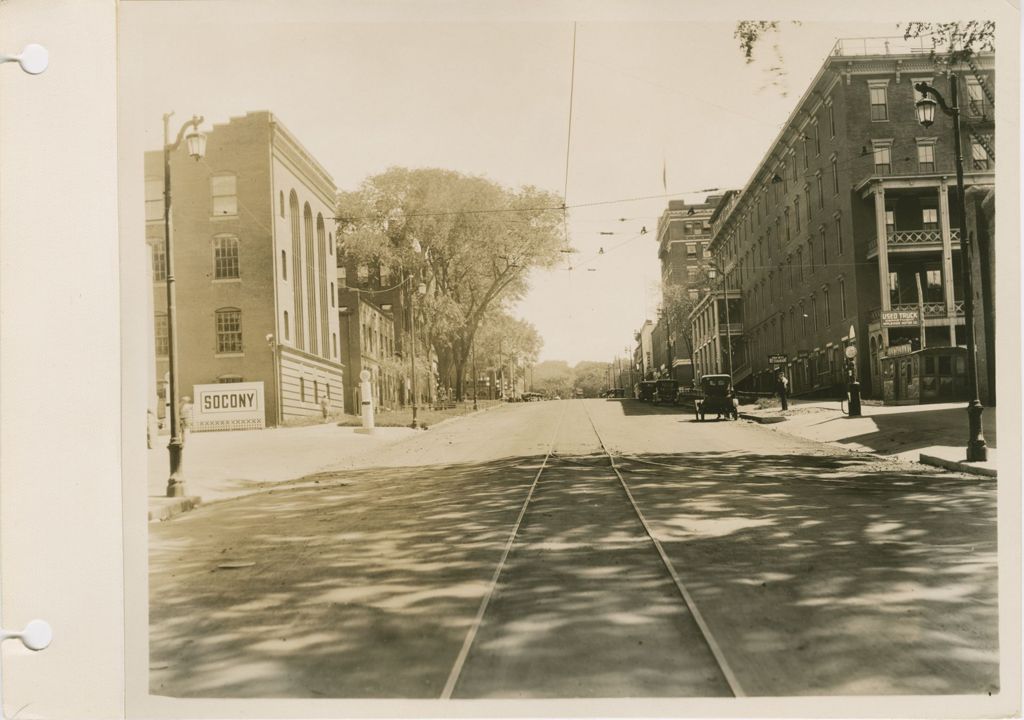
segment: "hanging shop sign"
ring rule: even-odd
[[[788,355],[784,354],[777,354],[773,355],[769,355],[768,360],[769,364],[786,364],[788,361]]]

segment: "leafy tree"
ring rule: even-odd
[[[574,374],[568,363],[560,360],[553,360],[540,363],[532,367],[532,377],[534,390],[550,396],[570,397],[574,386]]]
[[[662,288],[662,313],[668,323],[674,357],[687,357],[693,363],[693,343],[692,330],[689,316],[699,300],[691,298],[685,285],[673,284],[665,284]]]
[[[495,311],[487,314],[476,331],[475,338],[477,361],[477,371],[494,370],[507,380],[509,377],[510,361],[515,363],[514,367],[517,379],[524,377],[527,369],[535,363],[542,347],[543,342],[539,334],[531,323],[511,316],[503,311]]]
[[[345,252],[365,262],[377,262],[396,271],[398,282],[409,280],[407,291],[422,280],[428,293],[417,302],[417,330],[436,354],[440,382],[455,385],[458,396],[462,397],[464,372],[474,337],[486,315],[522,297],[528,288],[526,275],[534,267],[550,267],[559,259],[559,249],[564,246],[561,197],[534,187],[506,188],[484,178],[441,169],[409,169],[396,167],[365,180],[357,191],[338,196],[339,236]]]
[[[609,387],[609,376],[610,362],[581,361],[573,367],[574,383],[575,388],[583,391],[584,397],[598,397],[601,392]]]

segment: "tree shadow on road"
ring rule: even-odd
[[[639,506],[708,620],[740,678],[748,678],[747,693],[769,695],[840,694],[936,694],[997,692],[998,685],[998,629],[995,483],[910,465],[896,470],[867,458],[829,455],[752,455],[739,452],[633,456],[622,460],[623,471]]]
[[[746,456],[740,452],[633,456],[620,460],[630,488],[750,694],[981,693],[997,688],[995,492],[985,481],[923,471],[880,471],[867,460],[812,455]],[[210,697],[438,697],[490,581],[542,458],[524,457],[487,463],[327,473],[199,510],[150,528],[151,693],[162,695]],[[535,536],[541,553],[562,552],[564,572],[526,565],[515,616],[522,637],[538,637],[555,612],[586,628],[605,648],[683,606],[673,598],[626,608],[616,593],[587,594],[578,583],[620,576],[665,592],[653,551],[628,513],[580,513],[591,502],[623,509],[625,500],[599,456],[560,460],[593,482],[560,485],[538,497],[523,530],[562,515],[548,535]],[[615,694],[656,694],[650,668],[633,653]],[[568,675],[582,647],[546,642],[543,650]]]

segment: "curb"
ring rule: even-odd
[[[919,457],[919,462],[923,464],[959,472],[995,478],[997,477],[997,469],[993,467],[989,467],[965,461],[950,460],[922,453]]]
[[[175,516],[189,511],[197,507],[201,502],[200,496],[187,496],[180,498],[172,498],[162,499],[158,501],[155,509],[151,504],[148,514],[148,518],[149,522],[161,522],[169,519]]]
[[[772,424],[784,422],[786,418],[782,416],[764,416],[756,415],[740,412],[739,415],[740,418],[762,424]]]

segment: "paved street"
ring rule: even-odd
[[[627,401],[578,400],[511,405],[445,424],[296,481],[273,485],[151,526],[151,687],[159,695],[216,697],[532,697],[729,696],[737,686],[748,695],[984,693],[997,690],[995,481],[848,453],[747,422],[696,423],[688,412]],[[601,445],[603,439],[636,503],[635,510]],[[692,598],[707,632],[684,601],[670,568]]]

